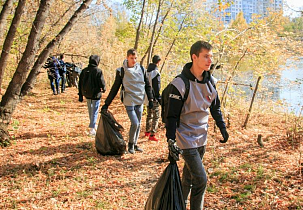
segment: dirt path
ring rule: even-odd
[[[144,138],[145,118],[144,114],[139,144],[144,149],[144,153],[128,154],[121,157],[103,156],[97,154],[94,145],[94,138],[87,135],[88,119],[85,100],[82,104],[78,100],[76,88],[70,88],[64,93],[57,96],[52,95],[48,87],[42,84],[37,86],[31,94],[24,99],[14,114],[10,129],[13,140],[12,146],[0,149],[0,209],[133,209],[143,209],[145,202],[152,187],[167,165],[166,159],[167,148],[163,125],[159,131],[160,142],[151,142]],[[212,119],[210,123],[208,145],[204,161],[208,174],[209,181],[205,201],[205,209],[303,209],[303,184],[298,165],[299,155],[297,146],[290,143],[286,138],[286,132],[280,116],[265,114],[253,115],[248,130],[241,129],[241,124],[244,120],[243,110],[233,110],[230,114],[231,125],[229,129],[230,139],[227,144],[219,144],[220,134],[214,132]],[[127,136],[129,125],[129,120],[120,102],[117,98],[110,107],[116,118],[125,128],[123,135]],[[256,138],[260,132],[263,136],[265,147],[261,148],[257,143]],[[182,175],[183,160],[177,162]]]

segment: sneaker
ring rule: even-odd
[[[95,128],[91,128],[89,132],[89,135],[94,136],[96,135],[96,132]]]
[[[134,146],[134,150],[139,152],[143,152],[143,149],[142,149],[136,145]]]
[[[135,152],[134,144],[130,143],[128,145],[128,152],[132,154],[136,153]]]
[[[154,136],[156,135],[150,135],[148,139],[152,141],[160,141]]]
[[[145,137],[149,137],[150,136],[150,132],[145,132]]]

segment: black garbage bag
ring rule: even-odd
[[[171,160],[169,165],[166,168],[154,187],[152,189],[146,202],[145,206],[145,210],[186,210],[185,203],[183,199],[181,183],[178,167],[175,161]]]
[[[126,144],[121,133],[120,133],[123,129],[123,128],[115,119],[111,112],[102,110],[95,138],[95,146],[98,152],[99,153],[103,155],[121,155],[125,153],[126,149]]]

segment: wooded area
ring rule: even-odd
[[[288,58],[303,57],[303,16],[292,18],[283,16],[282,12],[269,11],[267,16],[263,18],[256,16],[253,22],[247,24],[241,12],[231,24],[226,25],[213,15],[214,11],[226,9],[225,1],[219,1],[215,8],[205,8],[204,1],[124,0],[123,3],[101,0],[94,1],[90,0],[0,0],[0,41],[1,45],[0,70],[0,87],[1,99],[0,108],[1,182],[1,209],[28,207],[32,199],[36,200],[31,207],[51,209],[57,208],[142,209],[149,192],[166,165],[167,148],[164,142],[164,127],[160,132],[163,141],[156,145],[146,141],[143,147],[148,152],[141,157],[104,157],[97,154],[92,143],[92,138],[86,135],[85,131],[87,119],[85,105],[78,103],[77,89],[71,87],[66,95],[62,94],[56,98],[52,96],[47,79],[46,71],[42,66],[50,55],[65,54],[67,61],[78,62],[86,67],[90,54],[100,55],[101,61],[99,66],[102,70],[109,90],[114,80],[114,70],[121,65],[129,48],[137,49],[140,63],[146,67],[155,53],[163,58],[160,68],[163,88],[176,76],[186,62],[190,62],[189,47],[197,40],[207,40],[213,45],[214,61],[215,66],[222,66],[212,71],[222,79],[217,86],[222,103],[222,110],[230,131],[231,140],[225,148],[218,145],[219,135],[215,128],[210,131],[209,155],[205,159],[211,181],[208,188],[206,209],[303,209],[302,179],[303,167],[302,149],[303,123],[301,112],[298,116],[282,111],[288,105],[281,102],[259,100],[255,98],[261,90],[266,91],[268,87],[262,86],[261,82],[264,75],[280,75],[280,69]],[[254,78],[247,84],[238,84],[233,80],[238,74],[252,69]],[[118,100],[114,109],[125,128],[130,127],[122,106]],[[248,103],[235,88],[236,85],[250,86],[252,95]],[[27,192],[26,182],[35,186],[31,192]],[[75,183],[75,187],[69,191],[65,185],[71,185]],[[41,188],[47,188],[46,194],[38,193]],[[127,176],[138,177],[133,181]],[[35,180],[40,178],[44,183]]]

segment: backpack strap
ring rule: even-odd
[[[123,81],[124,75],[124,69],[122,65],[120,72],[120,76]],[[145,73],[144,68],[141,64],[140,66],[143,73],[144,74]]]
[[[185,85],[185,92],[183,97],[182,100],[183,104],[187,99],[189,94],[190,86],[190,84],[189,79],[185,77],[185,75],[181,73],[182,74],[180,74],[175,77],[180,77],[183,81]]]
[[[143,73],[144,76],[145,71],[143,66],[141,64],[140,66]]]
[[[123,80],[124,76],[124,69],[125,68],[121,67],[120,74],[121,79]]]
[[[120,76],[122,80],[122,82],[124,77],[125,71],[124,73],[124,68],[122,65],[120,72]],[[144,76],[145,70],[144,72],[144,68],[141,64],[140,66],[143,73]],[[122,89],[124,89],[123,84],[123,81],[122,83]]]
[[[188,97],[190,88],[190,84],[189,79],[185,77],[185,75],[181,73],[182,74],[177,75],[176,78],[179,77],[182,79],[185,85],[185,91],[184,95],[182,99],[182,108],[184,104]],[[177,122],[177,127],[181,126],[180,125],[180,120],[181,110],[182,110],[181,108]]]

